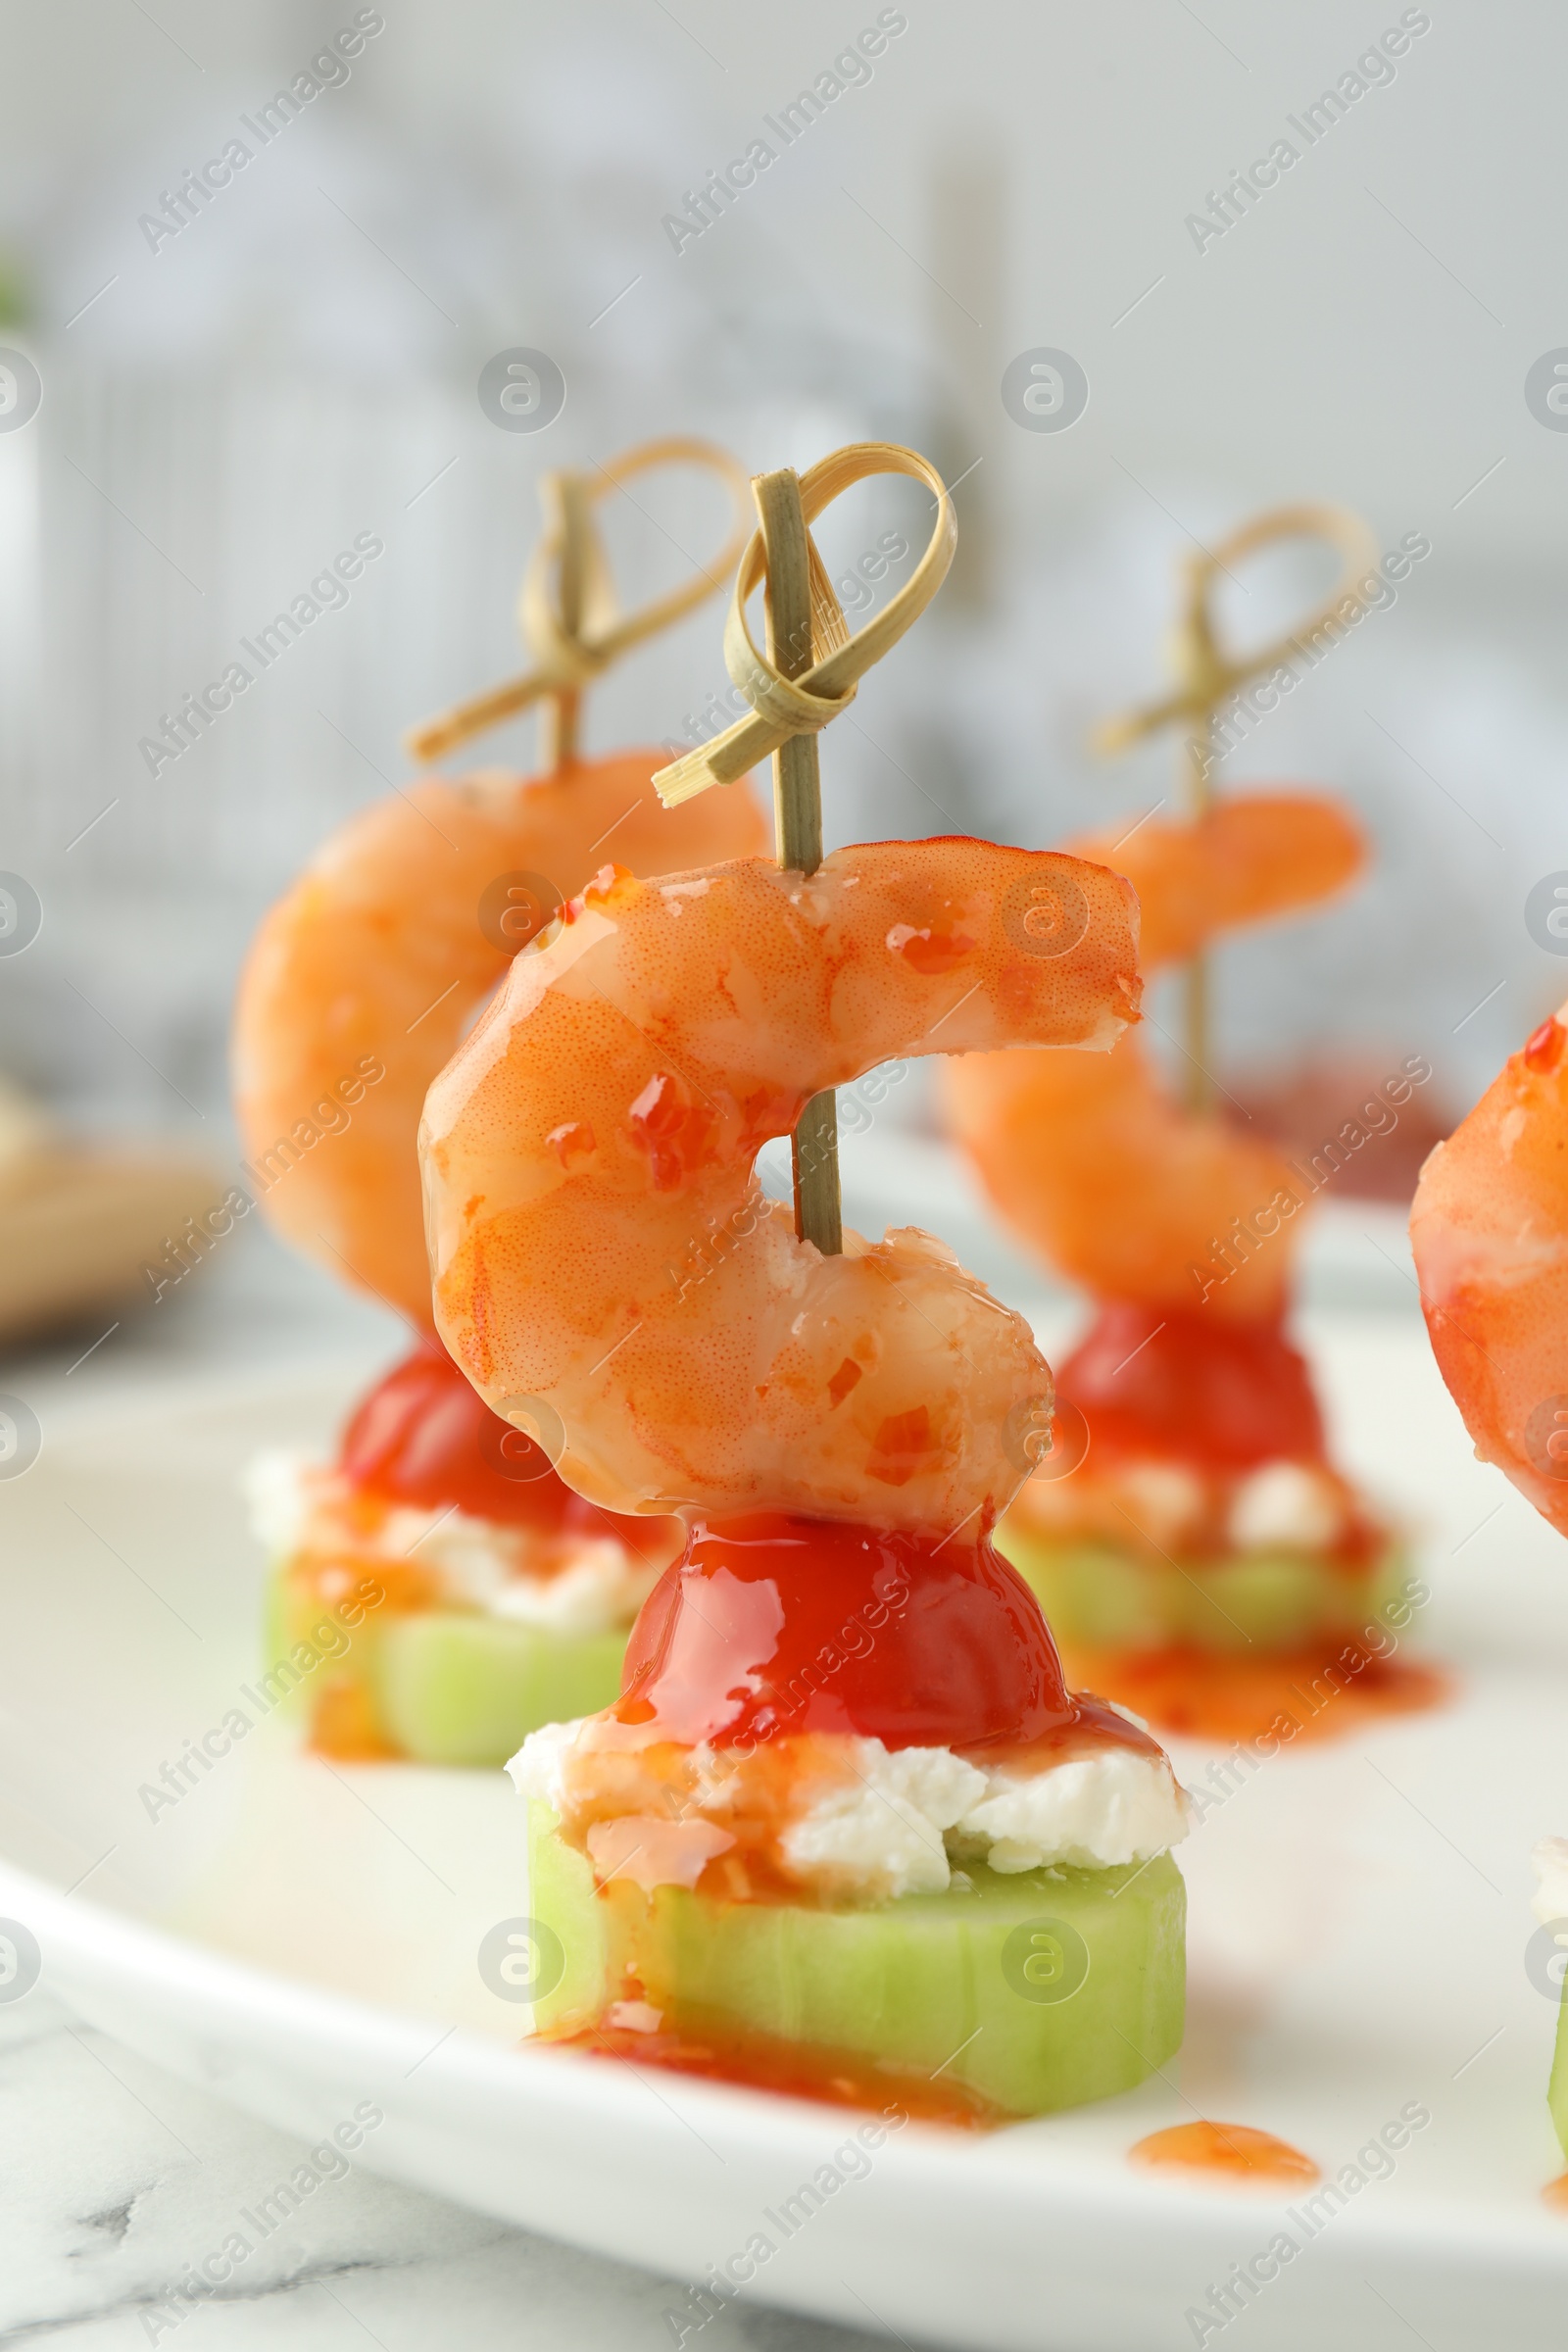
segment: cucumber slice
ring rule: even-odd
[[[1186,1643],[1219,1652],[1243,1652],[1254,1644],[1285,1650],[1316,1637],[1352,1637],[1368,1626],[1398,1592],[1407,1565],[1402,1546],[1393,1543],[1365,1571],[1348,1571],[1306,1554],[1255,1554],[1173,1568],[1102,1544],[1064,1544],[1043,1539],[1004,1518],[995,1534],[998,1546],[1032,1587],[1058,1640],[1084,1647],[1151,1650]]]
[[[422,1611],[392,1617],[377,1629],[370,1670],[380,1725],[391,1747],[416,1761],[445,1765],[501,1766],[539,1726],[596,1712],[616,1698],[629,1628],[587,1636],[569,1636],[473,1612]]]
[[[535,2029],[558,2036],[585,2031],[620,1998],[642,1999],[662,2012],[664,2034],[740,2046],[753,2039],[868,2063],[882,2079],[927,2084],[937,2074],[1009,2115],[1030,2115],[1080,2104],[1129,2089],[1171,2057],[1183,2039],[1185,1886],[1168,1853],[1146,1866],[1000,1875],[981,1865],[967,1869],[973,1886],[859,1907],[729,1901],[663,1886],[648,1896],[621,1881],[596,1891],[588,1860],[563,1841],[548,1807],[530,1806],[530,1908],[554,1932],[564,1952],[564,1974],[534,2006]]]
[[[1564,2155],[1568,2158],[1568,1999],[1559,2008],[1553,2061],[1547,2091],[1548,2109]]]
[[[382,1612],[364,1618],[341,1657],[326,1658],[286,1692],[277,1711],[313,1723],[324,1708],[340,1712],[351,1705],[381,1749],[424,1764],[499,1768],[542,1725],[599,1711],[617,1697],[629,1626],[587,1636],[568,1636],[473,1611],[432,1610]],[[296,1586],[284,1561],[268,1582],[264,1634],[267,1667],[286,1657],[323,1614],[318,1599]]]

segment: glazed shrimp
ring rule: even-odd
[[[1554,1528],[1568,1535],[1568,1131],[1567,1004],[1513,1055],[1475,1107],[1425,1162],[1412,1205],[1410,1233],[1429,1335],[1442,1373],[1482,1459],[1497,1466]]]
[[[761,1199],[752,1168],[763,1143],[792,1132],[808,1098],[894,1056],[1022,1045],[1107,1048],[1138,1010],[1135,911],[1129,887],[1103,868],[1061,856],[954,840],[863,845],[832,855],[808,877],[751,858],[650,884],[609,869],[572,905],[557,934],[515,961],[498,997],[429,1094],[420,1139],[438,1331],[491,1408],[542,1438],[577,1491],[621,1511],[732,1514],[767,1507],[936,1532],[999,1514],[1030,1467],[1022,1424],[1051,1405],[1050,1374],[1022,1320],[1001,1305],[930,1236],[905,1229],[874,1245],[849,1234],[840,1257],[796,1240],[788,1211]],[[711,1271],[683,1282],[689,1244],[707,1239]]]
[[[606,834],[628,864],[656,872],[693,855],[742,853],[757,843],[762,820],[744,790],[688,811],[662,812],[650,781],[665,755],[651,750],[528,780],[501,771],[424,782],[357,815],[327,841],[261,926],[241,978],[234,1032],[235,1102],[247,1152],[259,1167],[292,1137],[286,1179],[266,1195],[272,1221],[297,1248],[391,1302],[424,1329],[432,1319],[415,1141],[425,1091],[513,959],[506,930],[480,928],[481,901],[494,882],[520,873],[499,918],[520,947],[555,907],[537,887],[545,876],[561,891],[580,887]],[[334,1093],[365,1057],[385,1067],[348,1118]],[[324,1130],[331,1140],[317,1152],[299,1128]]]
[[[743,785],[696,808],[664,812],[651,781],[667,755],[646,750],[587,762],[572,753],[579,690],[615,653],[685,611],[719,583],[708,571],[627,621],[613,621],[597,545],[587,534],[587,500],[648,466],[681,461],[736,469],[707,444],[670,441],[631,453],[587,485],[571,474],[545,477],[551,524],[524,585],[524,621],[540,662],[532,675],[417,732],[418,750],[446,749],[543,695],[551,697],[557,765],[532,779],[494,768],[452,781],[430,778],[352,817],[321,848],[262,924],[241,976],[233,1032],[236,1109],[246,1152],[260,1173],[271,1221],[300,1249],[430,1330],[431,1310],[415,1145],[424,1094],[516,953],[608,854],[635,870],[656,872],[760,848],[764,822]]]
[[[1102,1297],[1164,1309],[1200,1303],[1192,1269],[1210,1263],[1213,1241],[1299,1188],[1281,1152],[1180,1105],[1150,1063],[1140,1039],[1130,1033],[1104,1057],[978,1055],[946,1065],[944,1083],[951,1123],[1005,1220],[1067,1277]],[[1216,934],[1313,903],[1343,885],[1362,861],[1362,837],[1348,810],[1328,798],[1259,795],[1228,800],[1190,824],[1147,822],[1123,845],[1100,835],[1070,845],[1077,856],[1116,866],[1136,888],[1142,912],[1143,971],[1199,953]],[[1273,1246],[1249,1254],[1207,1299],[1212,1311],[1237,1322],[1278,1314],[1287,1294],[1297,1230],[1276,1216]]]

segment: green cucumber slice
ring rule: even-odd
[[[1403,1548],[1394,1543],[1363,1572],[1345,1571],[1310,1555],[1280,1552],[1183,1564],[1180,1571],[1100,1543],[1053,1543],[1004,1518],[995,1535],[998,1546],[1034,1590],[1058,1640],[1085,1647],[1152,1650],[1186,1643],[1220,1652],[1241,1652],[1255,1644],[1286,1650],[1317,1637],[1337,1639],[1360,1634],[1397,1593],[1407,1565]]]
[[[1568,1999],[1559,2008],[1553,2061],[1547,2091],[1548,2108],[1564,2156],[1568,2158]]]
[[[533,2009],[538,2031],[568,2035],[601,2021],[609,2004],[631,1995],[660,2010],[665,2032],[720,2043],[754,2036],[859,2058],[887,2077],[928,2082],[938,2073],[1011,2115],[1039,2114],[1128,2090],[1174,2055],[1183,2037],[1185,1886],[1169,1853],[1145,1866],[1000,1875],[981,1865],[966,1870],[973,1890],[908,1896],[865,1907],[729,1901],[663,1886],[648,1896],[621,1882],[597,1892],[588,1860],[559,1838],[555,1814],[537,1801],[529,1807],[530,1912],[560,1937],[565,1971]]]
[[[629,1626],[588,1636],[565,1635],[474,1611],[430,1610],[390,1613],[383,1610],[363,1619],[343,1655],[326,1659],[285,1692],[278,1711],[294,1718],[309,1717],[327,1688],[347,1686],[366,1692],[373,1722],[387,1749],[416,1762],[454,1766],[500,1767],[542,1725],[599,1711],[617,1697]],[[264,1634],[266,1666],[284,1658],[323,1616],[319,1603],[292,1589],[286,1561],[273,1569],[266,1593]]]
[[[421,1611],[391,1617],[378,1628],[369,1666],[379,1720],[389,1744],[415,1761],[442,1765],[500,1766],[541,1726],[597,1712],[617,1697],[628,1628],[585,1636],[570,1636],[474,1612]]]

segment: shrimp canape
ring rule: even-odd
[[[1209,713],[1244,675],[1275,664],[1276,648],[1234,669],[1215,653],[1205,604],[1215,571],[1269,538],[1324,527],[1353,545],[1360,526],[1310,509],[1263,518],[1194,567],[1185,664],[1191,695],[1133,723],[1138,730],[1179,713],[1201,725],[1192,753],[1195,810],[1184,822],[1150,817],[1119,842],[1109,832],[1071,844],[1078,855],[1116,863],[1138,890],[1144,971],[1179,961],[1188,976],[1187,1101],[1177,1101],[1131,1033],[1106,1057],[979,1055],[945,1067],[950,1123],[1008,1224],[1098,1303],[1095,1319],[1057,1374],[1058,1418],[998,1539],[1034,1587],[1073,1665],[1169,1729],[1244,1734],[1270,1725],[1303,1672],[1307,1681],[1337,1652],[1361,1698],[1418,1694],[1361,1649],[1402,1592],[1406,1561],[1399,1535],[1330,1459],[1308,1366],[1286,1332],[1294,1257],[1316,1178],[1219,1114],[1205,1021],[1205,951],[1220,933],[1314,904],[1342,887],[1364,862],[1363,837],[1348,809],[1325,796],[1268,792],[1212,803],[1207,792]],[[1319,1732],[1343,1722],[1345,1708],[1313,1716]]]
[[[417,783],[353,816],[322,847],[262,925],[242,974],[233,1034],[237,1116],[268,1214],[295,1246],[406,1315],[420,1343],[357,1407],[332,1467],[272,1455],[256,1463],[251,1480],[256,1526],[272,1558],[270,1638],[282,1659],[359,1577],[373,1575],[386,1595],[343,1655],[311,1677],[311,1740],[328,1752],[498,1765],[533,1726],[613,1695],[630,1622],[683,1536],[673,1521],[628,1521],[585,1501],[559,1479],[547,1452],[482,1405],[433,1336],[416,1144],[423,1094],[521,949],[589,876],[606,843],[631,867],[656,873],[697,858],[746,854],[766,837],[744,785],[691,809],[664,812],[650,781],[665,755],[655,750],[585,760],[574,749],[578,691],[617,651],[687,610],[718,583],[709,572],[624,623],[607,609],[603,561],[588,524],[589,501],[650,464],[704,464],[745,490],[734,463],[704,443],[665,442],[632,453],[592,476],[546,475],[547,532],[524,586],[523,618],[539,663],[530,677],[416,733],[416,749],[437,752],[543,695],[556,764],[532,778],[499,770]]]
[[[1127,1714],[1067,1689],[1039,1602],[992,1545],[991,1529],[1029,1467],[1028,1435],[1051,1410],[1051,1376],[1024,1324],[919,1230],[866,1242],[807,1202],[832,1158],[830,1090],[893,1056],[1026,1046],[1106,1049],[1138,1011],[1135,906],[1127,884],[1098,864],[962,839],[858,845],[822,858],[801,808],[795,756],[941,584],[956,531],[942,479],[914,454],[877,444],[756,485],[764,525],[741,563],[725,653],[757,715],[660,780],[670,793],[720,780],[734,762],[778,751],[781,863],[742,858],[652,884],[608,867],[527,956],[429,1094],[421,1134],[438,1329],[490,1407],[535,1434],[560,1431],[565,1480],[609,1508],[683,1517],[689,1541],[640,1614],[614,1704],[532,1735],[510,1769],[531,1807],[531,1912],[562,1960],[533,2012],[546,2034],[823,2095],[986,2118],[1041,2111],[1122,2090],[1167,2060],[1182,2038],[1184,1887],[1168,1850],[1186,1832],[1185,1802],[1159,1746]],[[875,472],[906,472],[932,489],[939,520],[916,575],[859,638],[849,639],[804,525],[848,485]],[[753,1166],[763,1144],[789,1133],[797,1146],[797,1216],[761,1197]],[[743,613],[766,567],[771,645],[808,648],[789,670],[751,648]],[[796,581],[811,559],[811,627],[780,584],[793,520]],[[712,1237],[702,1282],[675,1277],[693,1234]]]

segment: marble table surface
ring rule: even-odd
[[[296,2352],[341,2352],[369,2343],[390,2352],[654,2352],[675,2345],[677,2330],[664,2314],[684,2302],[684,2288],[648,2273],[575,2251],[352,2167],[265,2242],[209,2303],[195,2310],[164,2302],[192,2261],[222,2240],[237,2215],[304,2157],[303,2145],[195,2090],[31,1993],[0,2016],[0,2347],[48,2344],[52,2352],[120,2352],[177,2339],[182,2352],[240,2352],[275,2344]],[[704,2328],[704,2352],[855,2352],[872,2337],[739,2301]]]
[[[558,2244],[382,2179],[357,2165],[290,2219],[202,2309],[158,2308],[188,2263],[223,2240],[235,2214],[301,2160],[304,2146],[171,2076],[53,2006],[36,1990],[0,2010],[0,2352],[46,2342],[52,2352],[122,2352],[177,2338],[181,2352],[239,2352],[275,2344],[296,2352],[343,2352],[372,2344],[394,2352],[661,2352],[678,2341],[666,2312],[684,2301],[684,2285]],[[217,1377],[293,1358],[315,1346],[393,1361],[402,1340],[395,1318],[338,1293],[258,1234],[173,1304],[64,1334],[58,1342],[0,1357],[0,1388],[26,1397],[48,1425],[57,1411],[81,1404],[96,1410],[208,1369]],[[704,2328],[703,2352],[852,2352],[874,2338],[739,2300]]]

